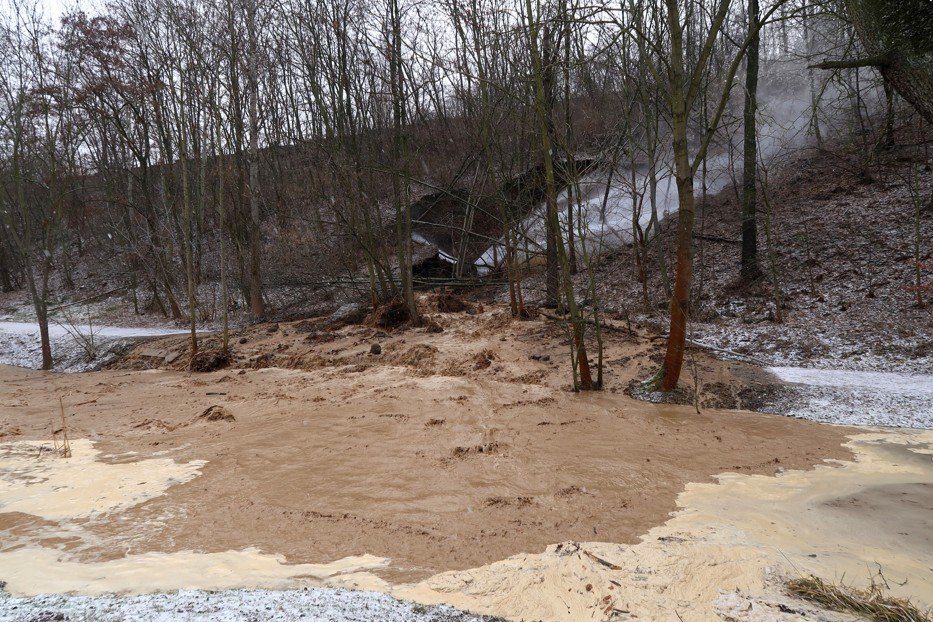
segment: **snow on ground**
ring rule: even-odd
[[[49,330],[52,351],[55,362],[54,369],[60,371],[86,371],[96,367],[124,349],[133,339],[183,333],[185,330],[145,327],[122,327],[86,325],[71,325],[50,323]],[[30,322],[0,321],[0,363],[36,369],[41,366],[41,345],[38,325]],[[93,342],[94,356],[89,358],[88,347]]]
[[[786,367],[768,367],[767,370],[787,385],[771,406],[775,412],[822,422],[837,424],[933,429],[933,375],[895,373]]]
[[[73,337],[76,330],[81,334],[104,338],[124,338],[162,336],[183,333],[188,331],[181,329],[172,329],[150,328],[102,326],[84,325],[70,326],[50,324],[49,329],[50,338]],[[0,333],[5,333],[19,335],[25,335],[38,338],[39,332],[38,325],[34,323],[0,321]]]
[[[394,599],[382,594],[330,588],[308,588],[300,590],[277,591],[269,590],[228,590],[217,592],[183,590],[177,592],[135,596],[97,596],[42,595],[30,598],[10,598],[0,594],[0,619],[12,622],[32,622],[51,620],[114,622],[145,620],[155,622],[183,621],[212,622],[271,620],[286,622],[301,620],[307,622],[476,622],[495,620],[489,617],[469,615],[449,607],[441,606],[427,607]]]
[[[762,366],[784,384],[758,408],[764,411],[833,424],[933,429],[933,360],[930,356],[909,356],[905,354],[921,348],[922,337],[908,339],[889,334],[882,343],[872,343],[878,335],[846,336],[824,333],[818,329],[769,323],[756,326],[728,324],[696,323],[691,328],[691,341],[708,348],[719,358],[742,360]]]
[[[764,365],[794,367],[921,374],[933,369],[933,357],[922,353],[929,340],[928,336],[919,331],[915,335],[903,336],[892,330],[874,327],[846,332],[844,327],[822,325],[804,318],[788,323],[761,322],[755,325],[748,325],[735,320],[718,323],[696,322],[690,326],[690,340],[705,346],[726,350],[736,354],[738,359],[748,359]],[[667,326],[659,323],[659,328],[663,330]]]
[[[815,386],[856,389],[873,389],[883,392],[907,396],[933,396],[933,375],[917,375],[888,372],[864,372],[844,370],[816,369],[792,367],[768,367],[769,371],[785,382]]]

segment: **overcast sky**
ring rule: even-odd
[[[68,11],[74,10],[80,8],[89,12],[93,12],[93,7],[97,5],[96,0],[38,0],[39,5],[43,7],[45,14],[57,22],[61,15]]]

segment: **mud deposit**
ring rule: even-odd
[[[714,619],[719,591],[741,589],[760,609],[777,575],[792,568],[855,580],[868,579],[868,565],[876,561],[912,595],[929,603],[929,533],[930,437],[910,434],[859,437],[842,446],[853,430],[770,415],[635,402],[619,390],[643,370],[654,344],[633,336],[614,336],[609,350],[611,390],[587,396],[566,391],[560,335],[543,322],[510,322],[488,312],[445,327],[439,335],[414,330],[384,335],[359,326],[333,331],[319,344],[290,324],[245,336],[254,343],[274,339],[292,368],[230,369],[204,374],[162,370],[60,375],[0,367],[0,531],[0,576],[12,594],[170,591],[179,588],[289,587],[324,585],[373,589],[425,603],[445,602],[468,610],[519,619],[576,620],[638,615],[640,619]],[[80,441],[71,460],[33,456],[34,442],[48,438],[49,416],[60,395],[65,398],[69,435]],[[707,383],[733,381],[730,364],[702,358],[699,367]],[[906,496],[919,510],[898,512],[900,527],[884,516],[882,505]],[[214,420],[199,416],[215,404],[232,416]],[[102,492],[100,480],[123,482]],[[382,345],[382,355],[369,354],[374,340]],[[852,508],[878,506],[876,513]]]

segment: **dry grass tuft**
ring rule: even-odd
[[[60,416],[61,424],[57,428],[53,418],[52,423],[52,428],[53,450],[55,454],[65,458],[71,458],[72,454],[67,433],[67,427],[62,397],[60,397]]]
[[[835,611],[856,613],[876,622],[933,622],[931,611],[923,612],[907,600],[892,597],[885,595],[883,587],[873,580],[871,586],[864,590],[828,583],[817,577],[811,576],[787,581],[786,586],[790,593]]]

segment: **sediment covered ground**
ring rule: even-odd
[[[591,394],[571,393],[563,331],[549,320],[512,321],[500,307],[467,314],[433,313],[427,328],[390,331],[360,325],[331,329],[316,321],[256,326],[233,336],[234,366],[199,375],[182,370],[175,353],[186,346],[182,335],[142,344],[115,369],[85,374],[54,374],[0,367],[0,530],[0,577],[12,595],[70,591],[84,594],[320,585],[373,589],[425,603],[447,602],[471,611],[521,619],[660,619],[713,619],[745,597],[754,611],[779,610],[781,575],[796,570],[830,575],[843,567],[854,582],[869,580],[869,571],[853,578],[852,569],[874,559],[892,577],[933,567],[929,537],[930,443],[921,433],[852,438],[858,430],[748,411],[771,376],[742,363],[722,362],[694,350],[701,406],[649,404],[627,397],[625,387],[650,369],[662,342],[615,323],[607,332],[607,391]],[[74,458],[53,458],[46,452],[61,397]],[[903,592],[932,604],[929,578],[911,576]],[[853,507],[880,507],[894,498],[906,523],[896,527],[879,511],[853,511]],[[913,550],[913,567],[897,550]]]
[[[653,346],[618,330],[608,354],[610,391],[580,395],[569,392],[569,372],[559,327],[547,321],[511,322],[501,308],[474,315],[436,316],[448,326],[441,334],[419,329],[387,334],[365,326],[305,333],[300,325],[265,326],[235,339],[238,352],[274,352],[254,365],[282,363],[292,368],[225,369],[205,374],[166,370],[114,370],[85,375],[41,375],[11,368],[3,369],[4,440],[47,439],[50,413],[65,396],[69,435],[92,439],[101,452],[136,461],[154,454],[180,462],[207,461],[199,476],[123,513],[123,520],[91,527],[101,539],[129,540],[129,552],[196,549],[214,551],[250,547],[288,554],[291,561],[320,561],[367,553],[393,560],[386,576],[411,580],[443,570],[470,568],[568,539],[630,542],[665,518],[686,482],[705,481],[724,471],[773,474],[777,468],[808,468],[828,457],[845,458],[844,430],[760,414],[707,410],[697,415],[692,406],[649,405],[630,399],[620,391],[639,366],[630,359]],[[151,360],[153,353],[184,346],[184,336],[147,344],[124,362],[127,367]],[[728,374],[729,364],[707,359],[704,366],[709,375]],[[212,405],[222,408],[231,419],[200,417]],[[159,519],[182,511],[184,520]],[[380,342],[382,354],[369,353],[374,342]],[[159,522],[157,530],[137,528]]]

